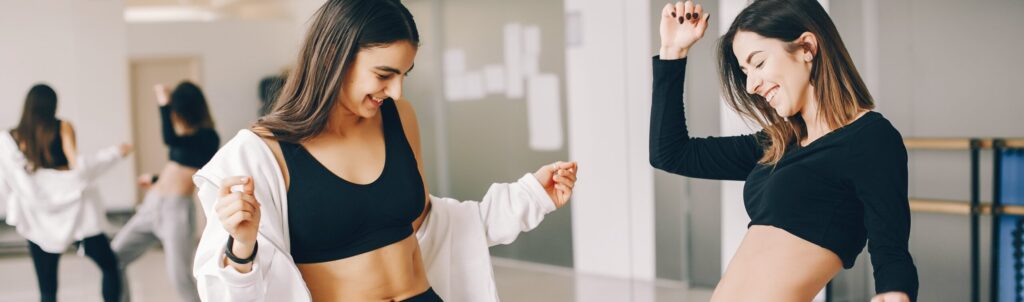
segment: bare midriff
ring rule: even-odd
[[[313,301],[402,301],[423,293],[430,287],[426,275],[421,257],[418,243],[414,234],[400,241],[378,249],[351,257],[326,262],[297,265],[311,293]]]
[[[198,171],[198,169],[182,165],[175,162],[168,162],[160,172],[158,180],[150,189],[155,191],[165,196],[191,196],[195,189],[195,185],[192,180],[192,176]]]
[[[811,301],[842,268],[842,263],[839,257],[833,252],[796,236],[782,229],[773,226],[755,225],[750,227],[735,255],[734,255],[713,294],[711,301],[732,302],[755,301],[761,302],[786,301]]]

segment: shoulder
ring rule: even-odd
[[[419,140],[419,130],[418,121],[415,110],[411,103],[404,99],[396,99],[394,102],[403,127],[404,132],[409,139],[414,140],[413,144],[418,144]]]
[[[865,143],[857,145],[866,145],[879,144],[890,145],[894,144],[903,145],[903,139],[901,134],[895,126],[886,118],[879,113],[872,111],[861,117],[862,120],[858,120],[853,123],[860,123],[853,133],[857,140]]]
[[[226,142],[217,152],[212,160],[207,165],[207,167],[220,165],[239,166],[257,166],[262,164],[271,158],[273,147],[277,146],[276,141],[272,138],[264,138],[258,135],[253,130],[243,129],[238,131],[236,135]],[[273,144],[268,142],[274,142]]]
[[[405,125],[407,121],[414,123],[417,121],[416,117],[416,113],[414,108],[410,102],[404,99],[395,99],[394,102],[398,113],[404,125]]]
[[[74,130],[72,123],[65,120],[60,120],[60,125],[61,131],[62,133],[67,132],[73,132]]]
[[[907,161],[907,151],[901,134],[893,124],[879,113],[875,112],[870,112],[854,123],[858,123],[851,132],[848,147],[850,155],[857,157],[858,156],[870,161],[885,161],[886,159]]]

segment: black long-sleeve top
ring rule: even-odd
[[[175,132],[171,117],[171,108],[168,106],[161,106],[160,109],[162,128],[162,134],[164,142],[169,148],[169,159],[182,165],[198,169],[205,165],[213,156],[217,151],[219,147],[219,137],[215,130],[211,128],[200,128],[190,135],[180,136]]]
[[[851,268],[857,256],[867,243],[873,266],[877,293],[897,291],[907,293],[915,302],[918,290],[917,271],[908,249],[910,226],[907,153],[900,133],[878,112],[869,112],[855,121],[820,138],[803,148],[797,143],[791,145],[776,165],[758,164],[769,137],[762,132],[744,136],[691,138],[687,130],[682,99],[684,86],[686,59],[666,60],[653,57],[654,80],[650,130],[650,161],[653,167],[672,173],[697,178],[729,180],[745,180],[744,203],[752,225],[771,225],[834,252],[842,260],[844,268]]]

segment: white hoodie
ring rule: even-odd
[[[200,296],[205,301],[311,301],[311,296],[290,254],[290,241],[288,235],[287,195],[282,173],[274,155],[261,138],[249,130],[241,130],[234,138],[221,148],[209,163],[196,173],[194,180],[199,189],[199,197],[208,220],[196,254],[194,270]],[[451,302],[468,301],[475,302],[498,301],[488,247],[513,242],[520,232],[531,230],[541,222],[546,214],[555,210],[555,206],[538,181],[530,174],[526,174],[515,183],[505,184],[493,184],[480,202],[461,202],[453,199],[431,196],[431,210],[416,234],[430,285],[443,300]],[[224,250],[228,235],[221,225],[214,209],[221,180],[231,176],[251,176],[255,184],[254,196],[261,204],[261,218],[257,240],[259,245],[252,271],[243,274],[223,265]]]
[[[109,147],[93,155],[79,157],[73,170],[38,169],[31,174],[25,169],[27,160],[10,133],[4,130],[0,137],[0,200],[7,200],[7,224],[15,226],[18,233],[39,246],[43,250],[50,253],[61,253],[73,242],[97,235],[109,229],[105,214],[105,208],[101,202],[98,192],[91,185],[92,180],[113,166],[121,156],[117,146]]]

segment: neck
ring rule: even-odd
[[[805,103],[804,107],[800,114],[806,126],[806,139],[808,143],[826,134],[832,130],[826,121],[822,120],[819,114],[819,106],[814,93],[813,88],[808,93],[808,98]]]
[[[360,116],[354,113],[340,104],[338,104],[328,117],[327,125],[324,130],[323,134],[334,135],[345,137],[353,133],[372,120]]]

